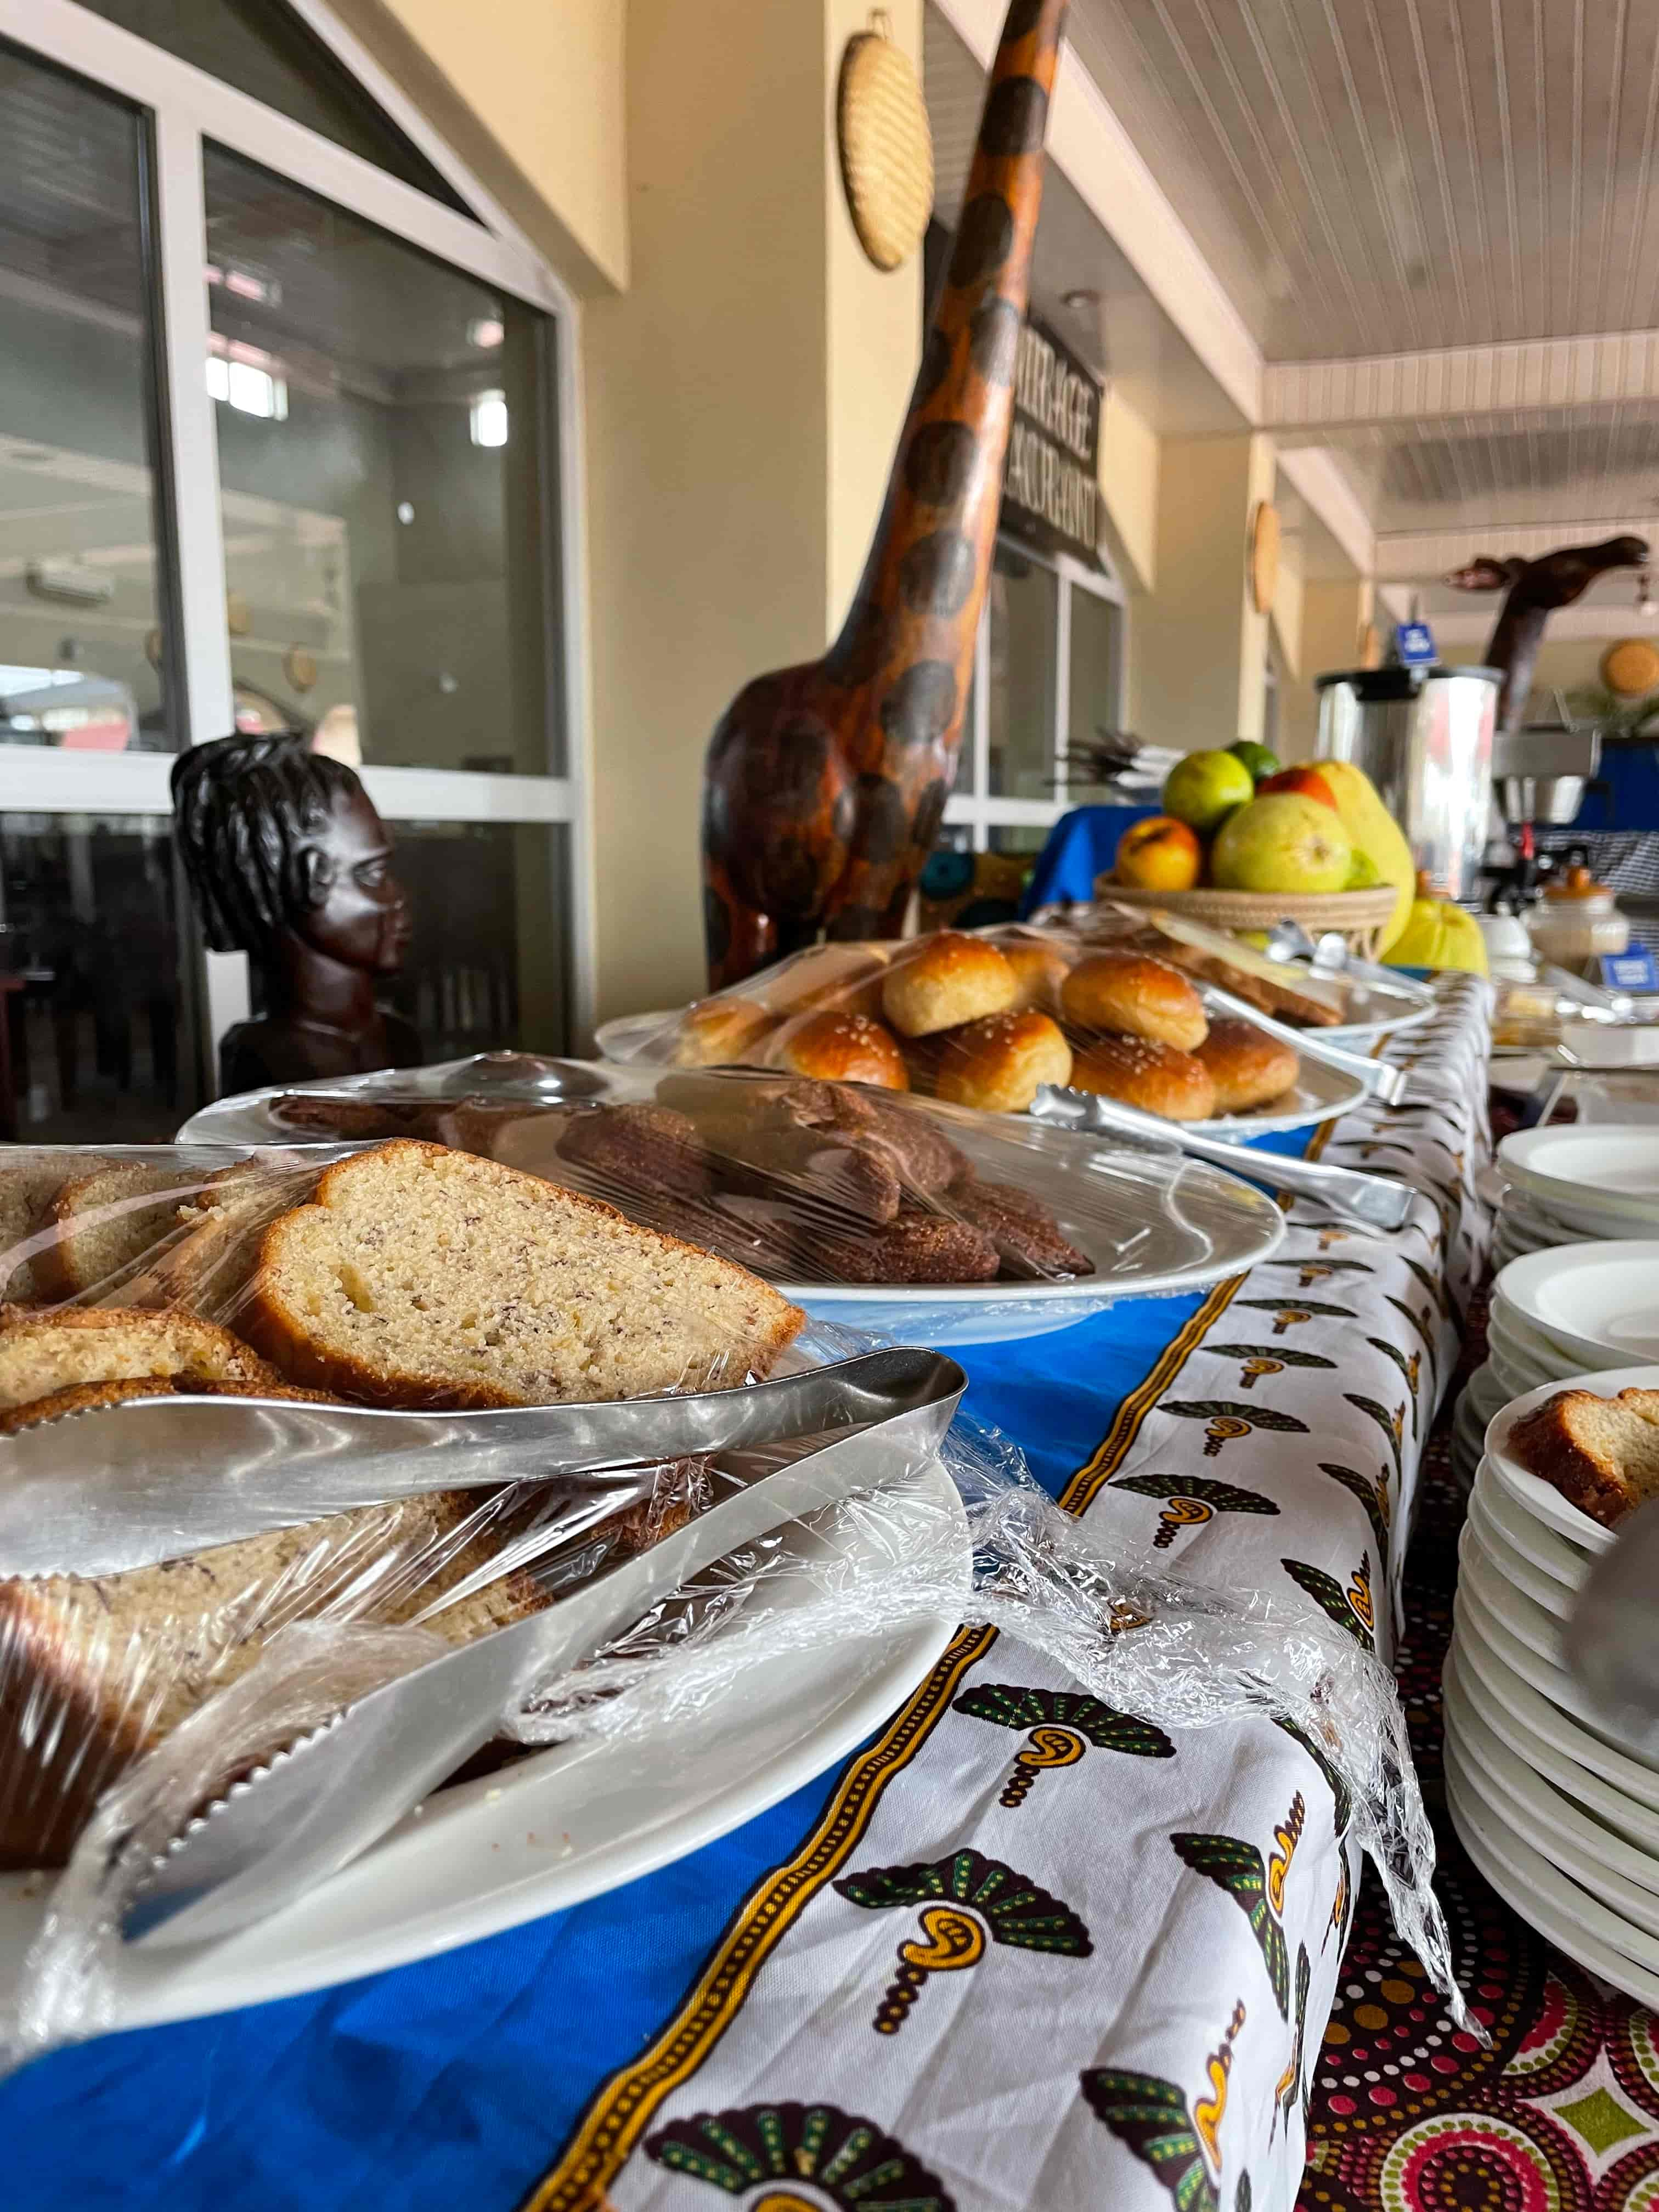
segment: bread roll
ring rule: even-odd
[[[945,931],[921,940],[911,956],[890,969],[883,986],[883,1009],[889,1021],[905,1036],[920,1037],[1012,1008],[1019,991],[1014,970],[1001,951],[985,940],[962,933]]]
[[[827,1012],[806,1016],[786,1030],[771,1056],[775,1063],[799,1076],[820,1080],[860,1082],[894,1091],[908,1091],[909,1075],[895,1037],[884,1026],[861,1012]]]
[[[1221,1019],[1213,1023],[1195,1055],[1210,1074],[1215,1094],[1215,1111],[1219,1114],[1247,1112],[1281,1096],[1296,1083],[1301,1067],[1297,1053],[1281,1042],[1243,1019]]]
[[[1000,947],[1016,977],[1017,993],[1011,1012],[1022,1012],[1034,1009],[1051,1015],[1059,1012],[1060,989],[1072,964],[1071,957],[1057,946],[1032,939],[1011,940]]]
[[[1142,952],[1108,951],[1089,955],[1072,968],[1060,989],[1063,1018],[1079,1028],[1117,1033],[1164,1043],[1189,1053],[1205,1040],[1208,1025],[1202,1004],[1191,983],[1169,963]]]
[[[1070,1079],[1072,1088],[1097,1093],[1143,1110],[1178,1121],[1201,1121],[1210,1118],[1215,1109],[1214,1088],[1208,1071],[1196,1057],[1157,1041],[1117,1036],[1097,1036],[1075,1052]]]
[[[1029,1109],[1040,1085],[1066,1085],[1071,1075],[1073,1054],[1062,1031],[1047,1014],[1029,1011],[996,1014],[964,1025],[938,1040],[934,1087],[937,1097],[957,1104],[996,1112],[1024,1112]]]
[[[736,1063],[752,1054],[760,1042],[776,1025],[775,1015],[755,1000],[741,997],[715,997],[693,1005],[683,1014],[672,1052],[672,1063],[682,1067]]]

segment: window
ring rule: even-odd
[[[0,52],[0,970],[30,981],[10,995],[20,1133],[107,1139],[166,1135],[200,1103],[219,1034],[248,1011],[253,986],[240,956],[204,957],[171,862],[170,753],[234,729],[298,728],[355,765],[392,832],[415,912],[410,957],[392,994],[434,1059],[498,1043],[561,1050],[587,1015],[586,978],[571,950],[586,852],[564,736],[575,682],[560,529],[573,428],[558,283],[406,104],[317,9],[303,21],[279,0],[52,0]]]
[[[1049,826],[1085,793],[1074,776],[1068,783],[1066,752],[1122,724],[1124,594],[1113,576],[1088,569],[1066,556],[1041,555],[1005,538],[998,541],[976,650],[974,678],[953,792],[940,842],[969,842],[973,849],[1014,853],[1040,850]]]

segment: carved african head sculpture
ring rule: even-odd
[[[1497,714],[1497,730],[1508,733],[1519,726],[1549,614],[1576,601],[1599,575],[1614,568],[1646,567],[1650,555],[1646,539],[1624,535],[1589,545],[1560,548],[1536,559],[1479,557],[1443,580],[1455,588],[1474,591],[1505,590],[1506,595],[1485,654],[1485,665],[1504,672]]]
[[[703,826],[704,905],[710,981],[727,985],[817,938],[896,937],[912,890],[936,839],[956,771],[976,635],[994,550],[1033,246],[1042,190],[1046,122],[1068,0],[1010,0],[961,216],[866,569],[841,634],[822,660],[763,675],[742,691],[716,726],[707,759]]]
[[[376,1002],[376,986],[401,967],[411,926],[405,896],[391,868],[391,840],[354,770],[308,748],[303,737],[284,734],[225,738],[180,754],[172,772],[175,838],[210,948],[247,952],[255,971],[258,1018],[234,1026],[221,1046],[221,1083],[226,1091],[419,1063],[422,1053],[416,1030]]]

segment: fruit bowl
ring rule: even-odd
[[[1200,888],[1183,891],[1160,890],[1120,884],[1108,871],[1095,878],[1095,898],[1127,908],[1164,910],[1215,927],[1235,931],[1265,930],[1281,919],[1295,920],[1312,936],[1326,931],[1339,931],[1358,957],[1373,959],[1377,939],[1395,913],[1398,894],[1392,885],[1323,894],[1271,894]]]

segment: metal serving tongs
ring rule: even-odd
[[[1404,1226],[1416,1193],[1404,1184],[1388,1178],[1324,1163],[1286,1157],[1201,1135],[1182,1124],[1150,1115],[1098,1095],[1042,1085],[1029,1110],[1032,1118],[1085,1133],[1115,1133],[1150,1140],[1161,1150],[1173,1146],[1187,1154],[1279,1191],[1318,1199],[1338,1212],[1376,1228],[1394,1231]]]
[[[284,1400],[178,1395],[139,1398],[46,1421],[0,1439],[0,1576],[107,1573],[177,1557],[343,1510],[438,1492],[549,1479],[588,1487],[636,1485],[638,1466],[883,1420],[935,1398],[940,1366],[961,1371],[924,1350],[878,1351],[756,1385],[615,1401],[441,1413],[402,1413]]]
[[[1248,1021],[1303,1056],[1320,1062],[1364,1084],[1367,1091],[1391,1106],[1403,1098],[1408,1079],[1407,1071],[1392,1064],[1328,1042],[1317,1033],[1291,1027],[1255,1007],[1214,982],[1191,978],[1207,1011]]]
[[[929,1363],[931,1380],[913,1407],[752,1481],[688,1525],[527,1620],[487,1635],[355,1700],[320,1729],[272,1757],[268,1743],[247,1745],[247,1755],[269,1759],[186,1825],[125,1909],[123,1932],[149,1947],[220,1938],[282,1907],[358,1856],[493,1735],[537,1683],[595,1653],[609,1638],[721,1557],[783,1524],[862,1492],[913,1478],[937,1455],[967,1382],[954,1361],[920,1353]]]

